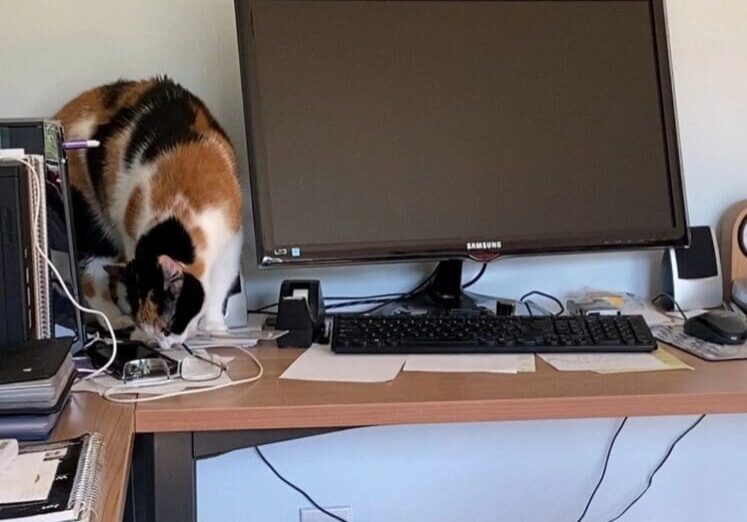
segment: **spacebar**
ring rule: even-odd
[[[409,339],[401,339],[398,344],[402,347],[464,347],[481,346],[482,343],[475,340],[447,340],[439,339],[431,340]]]

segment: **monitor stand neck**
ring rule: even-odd
[[[433,277],[426,287],[412,296],[400,299],[382,308],[376,315],[389,315],[398,313],[427,314],[444,314],[456,312],[466,312],[473,313],[478,311],[479,309],[474,299],[462,289],[462,275],[463,261],[459,259],[451,259],[439,262]]]

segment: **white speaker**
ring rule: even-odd
[[[662,266],[663,285],[664,291],[672,295],[683,310],[691,310],[705,308],[717,308],[723,304],[723,283],[718,243],[712,229],[706,226],[690,227],[691,242],[689,247],[669,249],[664,255]]]

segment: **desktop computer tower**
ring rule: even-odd
[[[32,339],[74,337],[80,343],[85,336],[81,314],[67,299],[41,259],[35,254],[33,246],[30,171],[23,163],[5,159],[0,165],[0,225],[2,229],[0,279],[3,289],[0,296],[0,349]],[[66,169],[61,126],[56,121],[35,119],[0,120],[0,149],[22,149],[34,165],[44,188],[42,199],[44,212],[40,215],[38,237],[76,298],[80,297],[77,273],[78,260],[75,242],[70,190]]]
[[[0,289],[0,350],[6,347],[25,340],[29,337],[29,316],[26,312],[27,308],[27,289],[28,281],[26,268],[29,262],[29,253],[25,245],[29,244],[29,226],[24,217],[29,213],[22,211],[22,202],[28,198],[23,182],[25,178],[24,168],[18,164],[0,164]]]

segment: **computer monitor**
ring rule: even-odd
[[[258,261],[260,266],[467,258],[485,260],[504,255],[676,246],[687,244],[688,235],[663,0],[523,0],[470,1],[236,0],[237,20]]]

